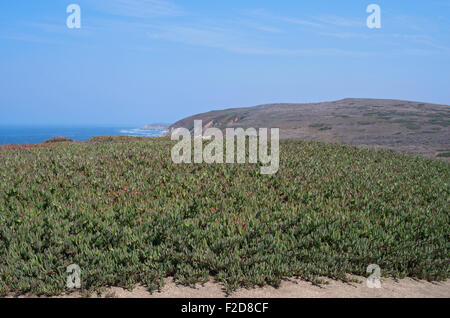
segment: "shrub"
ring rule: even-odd
[[[72,142],[74,141],[70,138],[61,136],[56,136],[58,137],[53,137],[43,142],[46,143],[53,143],[68,142]]]

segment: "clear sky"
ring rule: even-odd
[[[140,125],[158,121],[173,122],[191,114],[217,109],[248,106],[276,102],[306,102],[335,100],[348,97],[389,98],[450,104],[450,1],[446,0],[375,0],[369,1],[299,0],[77,0],[0,1],[0,124],[101,124]],[[73,2],[81,7],[81,29],[68,29],[66,7]],[[366,24],[368,4],[377,3],[381,9],[381,29],[369,29]]]

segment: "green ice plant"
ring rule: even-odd
[[[86,143],[58,143],[32,147],[0,147],[0,295],[30,293],[41,295],[56,295],[67,290],[67,266],[77,264],[81,269],[81,287],[83,291],[92,292],[106,286],[132,287],[140,283],[153,290],[162,284],[162,278],[170,276],[182,284],[205,282],[212,276],[230,291],[240,287],[279,285],[282,278],[296,276],[319,284],[322,276],[348,282],[348,274],[365,275],[368,264],[379,264],[383,276],[443,280],[449,278],[449,213],[450,171],[448,162],[401,154],[385,150],[372,150],[344,145],[290,140],[281,141],[279,171],[273,175],[261,175],[258,164],[173,164],[170,153],[174,143],[168,138],[97,137]]]

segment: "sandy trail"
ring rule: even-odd
[[[367,288],[365,277],[359,277],[353,276],[363,283],[357,283],[347,284],[342,282],[326,279],[328,284],[321,287],[315,286],[308,282],[298,279],[290,279],[284,280],[279,288],[268,286],[260,288],[246,289],[240,289],[229,295],[226,294],[221,284],[216,283],[212,280],[205,284],[192,287],[181,286],[174,283],[172,278],[165,279],[165,284],[160,291],[151,293],[145,287],[139,286],[131,291],[116,287],[107,288],[99,295],[95,293],[92,297],[146,298],[221,298],[225,297],[236,298],[355,298],[428,298],[432,297],[441,298],[450,298],[450,280],[443,282],[430,282],[408,278],[397,280],[386,278],[381,278],[381,288]],[[80,293],[75,292],[59,297],[80,297]]]

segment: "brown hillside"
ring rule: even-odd
[[[298,104],[270,104],[252,107],[227,109],[199,114],[185,118],[170,126],[169,131],[174,128],[183,127],[192,130],[194,120],[201,119],[204,127],[216,127],[222,129],[229,127],[255,127],[280,128],[280,138],[299,138],[307,140],[316,140],[328,142],[337,142],[363,146],[381,147],[414,154],[419,154],[431,157],[448,158],[450,150],[450,106],[418,102],[382,99],[349,99],[331,102]]]

